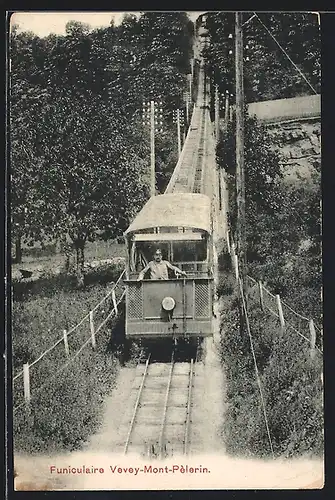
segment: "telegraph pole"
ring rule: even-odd
[[[186,135],[186,128],[185,117],[185,113],[184,109],[180,109],[180,120],[179,118],[180,126],[180,130],[181,128],[183,132],[180,132],[180,134],[183,139],[181,142],[181,151],[185,141]]]
[[[189,74],[189,88],[190,100],[191,105],[193,101],[192,92],[192,82],[194,77],[193,74],[193,64],[192,66],[192,72],[190,76]]]
[[[215,113],[215,135],[216,141],[218,144],[219,140],[220,129],[219,120],[219,98],[218,85],[215,85],[215,107],[214,105]]]
[[[227,126],[229,118],[229,92],[230,91],[226,90],[225,95],[225,126]]]
[[[151,156],[151,196],[155,196],[156,192],[155,183],[155,109],[154,102],[155,101],[151,100],[150,105],[150,134]]]
[[[244,99],[243,76],[243,45],[242,22],[242,12],[236,12],[235,17],[235,58],[236,80],[236,183],[237,205],[237,252],[239,265],[240,277],[242,281],[244,291],[246,284],[246,232],[245,209],[245,184],[244,161]]]
[[[184,112],[182,109],[178,108],[175,111],[174,109],[172,113],[173,119],[173,123],[175,123],[177,127],[177,134],[178,154],[178,159],[180,156],[182,148],[181,133],[181,128],[183,128],[184,136],[184,141],[185,139],[185,123]]]
[[[186,93],[186,123],[189,124],[189,101],[188,90]]]
[[[163,132],[163,114],[162,101],[156,103],[152,98],[151,101],[143,101],[142,120],[143,125],[149,127],[150,137],[150,195],[155,197],[156,193],[156,187],[155,164],[155,132]]]
[[[181,139],[180,122],[180,110],[178,107],[177,112],[177,128],[178,146],[178,158],[180,157],[181,151]]]

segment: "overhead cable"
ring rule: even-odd
[[[257,13],[254,13],[257,18],[264,28],[279,47],[284,54],[303,78],[308,85],[311,89],[316,95],[318,94],[314,87],[312,85],[304,74],[300,69],[294,62],[288,54],[287,52],[281,45],[267,27],[259,17]]]

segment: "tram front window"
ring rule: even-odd
[[[155,251],[159,248],[162,253],[162,260],[171,260],[171,256],[169,250],[169,243],[165,242],[158,242],[138,242],[137,241],[133,258],[133,270],[137,271],[141,271],[154,257]]]
[[[159,248],[162,254],[162,259],[168,261],[173,265],[179,266],[182,269],[187,272],[191,272],[202,269],[203,265],[198,264],[207,262],[207,242],[206,238],[201,240],[191,241],[138,241],[131,246],[130,255],[130,271],[136,273],[140,272],[146,267],[148,263],[154,259],[155,251]]]
[[[176,262],[198,262],[205,261],[207,257],[207,247],[206,240],[202,240],[198,241],[174,242],[173,245],[173,260]]]

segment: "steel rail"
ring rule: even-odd
[[[164,434],[165,430],[166,418],[168,407],[168,403],[173,372],[174,364],[174,353],[172,353],[171,364],[168,382],[166,391],[164,407],[161,425],[161,428],[159,438],[159,455],[161,459],[163,456],[163,450]]]
[[[204,110],[201,116],[197,140],[197,146],[196,150],[195,161],[192,165],[192,181],[191,192],[201,192],[201,183],[203,163],[204,152],[205,140],[205,115]],[[200,172],[200,179],[197,177]]]
[[[197,158],[196,167],[193,176],[194,179],[192,188],[192,192],[196,192],[203,193],[204,167],[207,149],[206,144],[206,135],[207,129],[206,110],[204,110],[202,115],[201,128],[199,135],[200,135],[198,148],[197,151]]]
[[[147,359],[144,372],[142,378],[141,386],[140,386],[135,404],[134,410],[129,429],[124,449],[124,455],[126,455],[128,450],[131,435],[133,430],[137,412],[140,402],[141,395],[143,390],[144,384],[148,370],[149,363],[151,354],[150,353]]]
[[[181,189],[187,189],[187,192],[192,192],[194,174],[197,161],[201,138],[202,115],[199,108],[195,108],[195,113],[196,113],[194,122],[187,144],[185,142],[183,149],[185,152],[173,185],[172,192],[177,192]]]
[[[190,367],[189,382],[188,391],[187,410],[185,424],[184,450],[184,455],[188,455],[189,448],[190,432],[190,427],[191,407],[192,390],[193,382],[193,374],[194,364],[193,357],[191,360]]]
[[[201,162],[201,177],[199,182],[200,184],[199,192],[201,193],[205,193],[205,187],[204,183],[205,179],[205,164],[208,152],[208,141],[206,141],[207,132],[207,128],[208,122],[206,114],[206,110],[204,110],[204,120],[203,141],[202,155]]]

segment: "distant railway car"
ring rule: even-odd
[[[192,193],[170,193],[151,197],[124,234],[127,246],[126,311],[126,338],[173,338],[204,337],[212,335],[213,271],[213,257],[211,199],[205,195]],[[186,277],[178,277],[171,269],[166,279],[151,279],[150,272],[142,280],[138,281],[139,274],[153,258],[157,247],[162,251],[162,258],[186,273]]]

